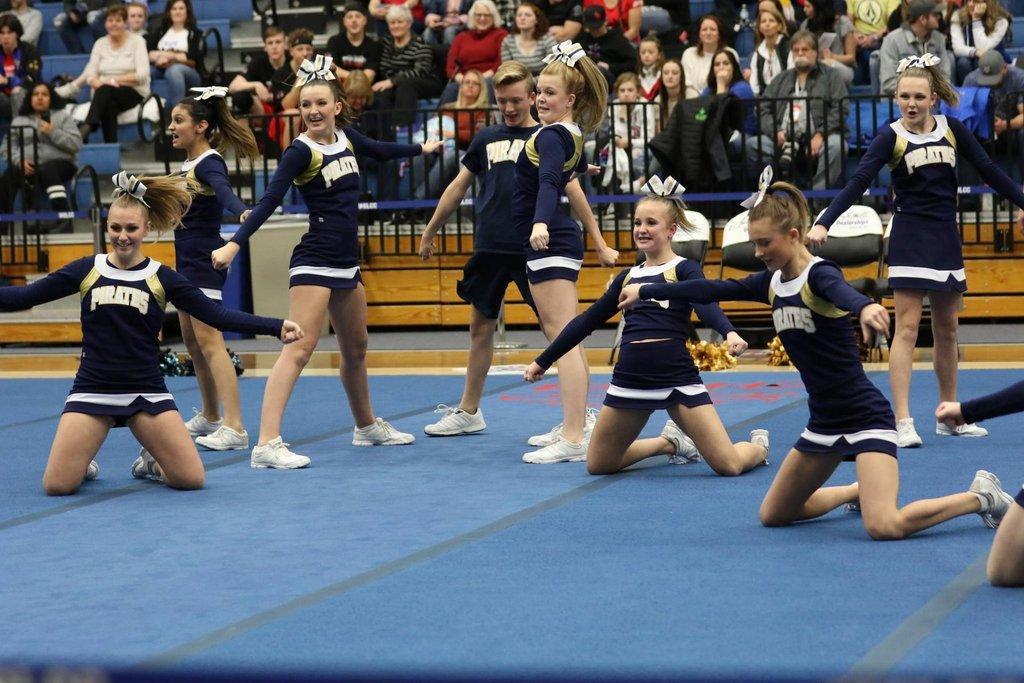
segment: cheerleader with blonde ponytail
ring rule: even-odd
[[[94,459],[111,428],[128,426],[144,449],[130,470],[133,477],[160,480],[175,489],[198,489],[204,485],[204,466],[165,383],[159,363],[159,335],[168,303],[216,329],[275,336],[287,343],[303,338],[302,328],[292,322],[224,309],[178,273],[141,253],[146,237],[152,232],[161,233],[178,227],[193,201],[188,179],[179,176],[135,177],[122,172],[114,176],[115,195],[108,214],[106,231],[111,251],[75,261],[28,286],[0,288],[0,311],[22,310],[73,294],[81,296],[82,348],[81,363],[60,419],[43,478],[43,488],[49,496],[75,493],[85,480],[97,478],[99,469]]]

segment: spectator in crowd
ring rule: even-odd
[[[10,213],[16,195],[24,186],[26,178],[35,178],[37,187],[45,189],[51,210],[61,212],[71,210],[66,187],[76,172],[76,156],[82,144],[81,135],[70,113],[63,110],[62,104],[48,83],[40,82],[31,87],[30,96],[25,98],[17,115],[12,122],[10,163],[0,183],[0,210]],[[71,232],[71,221],[60,221],[54,225],[61,231]],[[33,150],[33,136],[27,132],[28,127],[35,130],[35,150]]]
[[[424,0],[425,16],[424,20],[426,28],[423,32],[423,37],[426,43],[432,45],[442,44],[451,45],[457,34],[464,30],[469,20],[470,6],[473,0]]]
[[[871,54],[878,50],[884,37],[888,32],[887,22],[890,14],[901,7],[901,0],[847,0],[849,15],[853,19],[856,48],[857,73],[854,81],[861,83],[869,83],[869,66]]]
[[[1024,70],[1007,64],[1000,53],[991,49],[979,58],[979,66],[965,77],[963,87],[986,87],[991,89],[989,101],[993,117],[993,131],[996,135],[995,144],[995,152],[1004,155],[1024,173],[1024,109]]]
[[[807,18],[801,23],[801,29],[814,33],[819,43],[820,61],[838,72],[848,86],[853,82],[856,59],[856,39],[852,20],[846,14],[836,14],[834,0],[808,0],[803,7]],[[829,37],[828,41],[822,40]]]
[[[39,10],[29,6],[28,0],[11,0],[11,8],[9,12],[4,12],[15,16],[21,24],[23,30],[21,40],[37,48],[43,25],[43,15]]]
[[[18,18],[12,14],[0,15],[0,57],[3,63],[3,68],[0,72],[0,117],[9,121],[20,108],[29,88],[41,80],[41,60],[35,47],[21,39],[22,27]]]
[[[1010,23],[1011,15],[1000,5],[999,0],[966,0],[962,8],[952,14],[950,26],[950,37],[956,66],[957,82],[961,82],[970,72],[978,68],[979,59],[990,51],[998,51],[1005,60],[1005,49],[1002,45]]]
[[[412,33],[412,15],[408,8],[400,6],[391,6],[387,14],[389,36],[383,40],[380,79],[372,86],[381,107],[396,109],[395,120],[399,125],[407,126],[414,122],[417,99],[436,97],[443,89],[434,74],[434,64],[431,51],[422,38]]]
[[[755,95],[762,95],[773,79],[785,69],[794,67],[792,57],[789,53],[788,33],[784,18],[773,6],[761,9],[757,18],[755,33],[755,49],[750,62],[750,84]]]
[[[662,50],[660,41],[656,35],[652,33],[641,40],[638,49],[638,58],[636,68],[636,72],[640,82],[640,94],[644,101],[655,101],[661,86],[661,68],[665,60],[665,56]]]
[[[698,26],[698,40],[696,44],[686,49],[681,60],[684,72],[684,80],[687,85],[686,92],[686,98],[694,98],[698,96],[708,80],[713,56],[718,50],[723,48],[733,50],[724,44],[721,20],[714,14],[708,14],[701,17]]]
[[[769,101],[757,103],[760,135],[747,139],[747,159],[753,163],[749,167],[753,177],[778,152],[776,162],[784,176],[789,176],[794,160],[804,158],[815,167],[812,188],[821,189],[833,186],[840,177],[845,140],[844,136],[848,91],[841,75],[818,60],[818,47],[816,37],[808,31],[797,31],[791,44],[794,66],[778,75],[765,90],[764,98]]]
[[[361,71],[371,84],[379,70],[381,47],[379,42],[366,34],[366,28],[369,18],[369,12],[361,2],[350,2],[344,6],[342,21],[344,30],[328,40],[326,51],[333,58],[341,84],[345,84],[353,71]]]
[[[611,128],[610,153],[603,181],[606,186],[610,184],[613,178],[617,181],[617,190],[624,194],[635,194],[649,175],[650,161],[647,150],[649,142],[656,134],[656,105],[643,101],[640,92],[640,80],[635,73],[625,72],[618,76],[614,85],[615,98],[611,104]],[[617,216],[623,214],[620,208]]]
[[[148,37],[149,60],[153,68],[152,75],[155,79],[161,73],[168,82],[167,106],[172,107],[185,98],[190,88],[202,86],[202,35],[197,27],[195,14],[190,0],[169,0],[158,29]]]
[[[238,74],[233,78],[228,87],[232,97],[234,110],[240,115],[261,116],[275,112],[275,104],[272,91],[274,73],[287,62],[285,34],[281,28],[272,25],[263,32],[263,52],[253,56],[243,73]]]
[[[642,2],[638,0],[583,0],[584,11],[588,6],[602,6],[605,11],[605,20],[609,28],[618,28],[630,42],[637,43],[639,39],[642,16]]]
[[[390,25],[388,14],[391,7],[398,7],[408,9],[411,17],[410,29],[418,36],[424,32],[425,9],[421,0],[370,0],[368,8],[371,16],[377,20],[377,32],[379,36],[387,33]]]
[[[371,82],[362,70],[357,69],[352,71],[345,81],[343,88],[345,99],[352,111],[352,126],[367,136],[379,140],[384,139],[381,129],[380,117],[373,112],[374,96],[371,86]],[[365,159],[366,163],[373,160]]]
[[[503,41],[509,34],[502,26],[502,21],[493,0],[475,0],[471,5],[467,29],[456,36],[447,53],[446,71],[449,81],[441,96],[442,104],[456,100],[459,86],[465,72],[471,69],[481,72],[484,78],[490,79],[501,62],[501,49]]]
[[[670,58],[665,61],[661,68],[661,86],[657,95],[657,99],[659,110],[659,115],[656,128],[659,132],[663,129],[676,106],[685,96],[685,87],[683,66],[679,60]]]
[[[543,59],[555,44],[555,40],[549,32],[549,24],[547,18],[536,4],[528,1],[520,4],[516,9],[515,22],[510,34],[504,38],[501,48],[501,62],[516,61],[524,65],[535,78],[545,66]]]
[[[582,0],[537,0],[537,4],[549,22],[549,31],[556,42],[562,42],[566,40],[575,40],[581,33],[583,26],[583,11]]]
[[[128,17],[127,24],[128,30],[145,38],[147,37],[147,26],[149,19],[149,9],[146,2],[129,2],[125,5]]]
[[[796,7],[790,2],[784,3],[780,0],[759,0],[757,7],[757,16],[764,9],[773,9],[783,17],[786,28],[787,35],[793,33],[798,28],[798,21]]]
[[[907,21],[897,30],[890,33],[886,36],[879,51],[879,76],[881,93],[890,96],[894,95],[897,77],[896,68],[902,59],[930,53],[941,59],[940,67],[947,77],[952,80],[953,61],[945,46],[946,37],[937,30],[942,13],[939,5],[933,0],[909,0]]]
[[[53,22],[61,39],[70,54],[79,54],[87,52],[80,37],[86,33],[90,33],[94,39],[98,39],[106,34],[106,0],[63,0],[63,11],[56,15]]]
[[[730,158],[737,158],[742,151],[744,140],[757,135],[758,125],[755,110],[755,97],[749,84],[743,79],[741,69],[734,51],[728,48],[721,48],[713,54],[711,71],[705,84],[706,88],[699,95],[703,96],[729,94],[736,96],[743,103],[743,130],[731,130],[726,137]]]
[[[579,43],[603,73],[608,81],[609,87],[619,75],[632,69],[637,59],[637,49],[629,42],[618,28],[609,28],[606,22],[604,5],[593,5],[585,8],[583,15],[584,32],[579,37]]]
[[[148,55],[144,39],[140,36],[127,31],[127,9],[122,5],[111,7],[107,10],[105,24],[107,34],[96,41],[82,76],[92,90],[92,100],[86,120],[80,126],[83,142],[87,141],[91,131],[102,127],[104,142],[117,142],[117,118],[119,114],[141,104],[150,93],[150,73]]]
[[[477,132],[488,125],[491,102],[490,88],[486,79],[481,72],[475,69],[469,69],[460,82],[456,100],[440,106],[438,115],[428,118],[424,140],[439,139],[444,143],[438,155],[414,157],[411,161],[414,168],[422,169],[425,164],[429,169],[425,177],[426,181],[417,194],[419,198],[439,196],[443,190],[455,177],[459,170],[459,161]],[[420,169],[420,178],[424,178]]]
[[[298,106],[301,84],[296,85],[297,73],[304,60],[312,60],[314,55],[313,42],[315,36],[311,30],[304,28],[297,28],[288,33],[287,40],[289,52],[289,61],[273,73],[271,91],[279,107],[280,114],[273,119],[268,133],[280,146],[284,150],[299,132],[300,118]]]

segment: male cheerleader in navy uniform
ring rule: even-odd
[[[819,245],[827,239],[827,230],[854,202],[858,201],[884,164],[891,168],[895,200],[888,251],[889,283],[895,294],[896,327],[889,355],[890,378],[900,447],[916,447],[923,444],[908,410],[913,358],[924,297],[929,297],[934,345],[934,369],[938,379],[940,401],[956,400],[958,359],[957,318],[967,286],[956,210],[958,185],[956,167],[959,158],[967,158],[991,187],[1024,210],[1024,193],[988,157],[976,139],[959,120],[930,113],[940,100],[954,106],[958,96],[933,54],[903,59],[898,68],[896,96],[902,118],[881,128],[862,159],[852,179],[822,215],[808,235],[810,245]],[[935,427],[938,436],[986,437],[988,431],[969,422],[953,428],[940,422]]]
[[[510,61],[500,65],[493,78],[496,100],[505,123],[487,127],[476,134],[461,161],[460,172],[443,193],[421,237],[420,254],[424,259],[432,258],[436,249],[434,239],[448,217],[458,206],[478,178],[479,189],[474,199],[475,221],[474,251],[464,268],[457,290],[459,297],[471,305],[470,346],[464,392],[458,407],[439,406],[440,420],[423,428],[430,436],[451,436],[475,433],[485,429],[486,424],[479,406],[487,373],[493,356],[493,342],[503,299],[510,282],[515,282],[525,302],[534,307],[526,274],[526,261],[520,236],[508,225],[515,182],[515,164],[527,141],[541,127],[530,112],[535,101],[534,78],[520,62]],[[580,217],[596,247],[599,261],[606,266],[613,266],[619,253],[606,245],[578,180],[573,179],[565,188],[572,210]]]
[[[193,199],[185,178],[178,176],[137,179],[122,172],[115,177],[115,197],[108,216],[107,233],[113,252],[79,259],[27,287],[0,287],[0,311],[22,310],[78,292],[82,300],[81,312],[83,339],[81,363],[57,428],[43,479],[43,488],[49,496],[75,493],[90,470],[92,461],[112,427],[128,426],[152,458],[137,460],[131,473],[138,478],[159,479],[176,489],[198,489],[204,485],[204,468],[194,444],[167,388],[160,369],[158,336],[167,302],[217,329],[277,336],[287,343],[303,338],[302,329],[295,323],[222,308],[180,274],[142,254],[143,241],[152,232],[161,233],[178,225]]]

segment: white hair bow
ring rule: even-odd
[[[195,100],[220,99],[226,97],[228,93],[228,88],[223,86],[209,86],[205,87],[194,87],[190,88],[190,92],[197,93],[193,96]]]
[[[758,186],[758,190],[740,204],[745,208],[751,209],[763,201],[767,190],[771,184],[773,177],[773,169],[769,164],[763,170],[759,178]]]
[[[333,57],[326,55],[315,55],[313,62],[304,59],[297,72],[296,79],[296,85],[302,85],[316,79],[331,80],[337,78],[331,68],[333,61]]]
[[[147,188],[137,177],[133,175],[129,176],[124,170],[112,176],[112,181],[114,185],[114,196],[119,197],[125,194],[129,195],[141,202],[145,206],[150,207],[144,198]]]
[[[664,178],[654,175],[641,187],[641,191],[650,196],[654,196],[670,198],[681,198],[686,189],[680,183],[670,176]]]
[[[549,54],[542,59],[545,64],[549,64],[555,61],[560,61],[573,68],[579,60],[587,54],[579,43],[573,43],[569,39],[553,46]]]
[[[896,69],[896,73],[901,73],[908,68],[927,68],[941,64],[941,59],[930,53],[926,53],[920,56],[913,56],[902,59],[899,63]]]

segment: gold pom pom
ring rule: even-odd
[[[780,338],[776,335],[770,342],[768,346],[769,355],[768,360],[769,365],[776,366],[790,365],[791,361]]]
[[[694,342],[687,341],[686,346],[699,370],[704,371],[714,371],[730,369],[737,365],[737,359],[728,352],[726,342],[715,344],[705,341]]]

